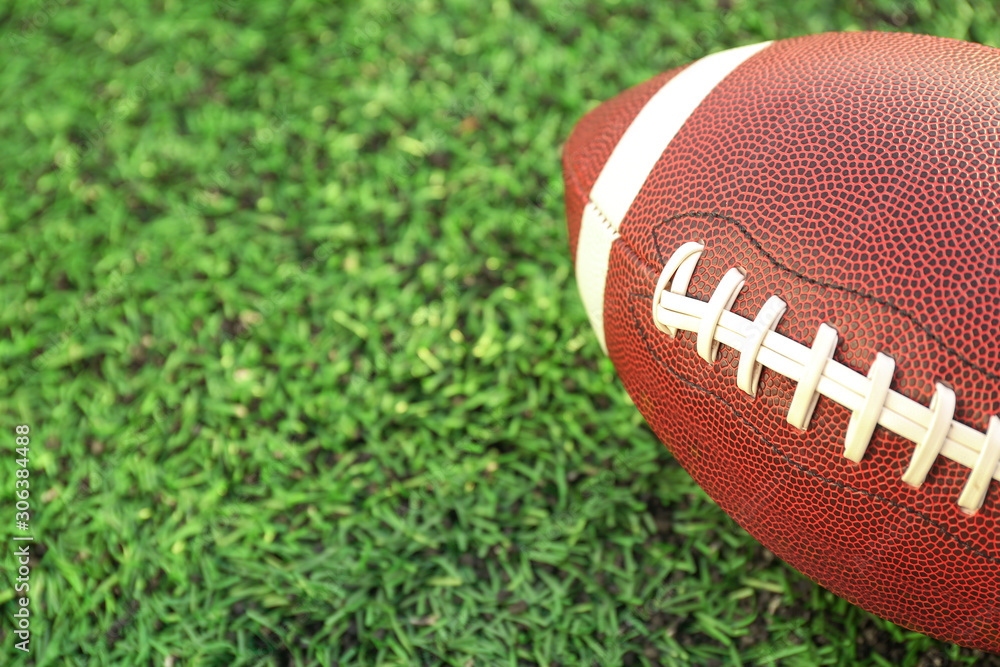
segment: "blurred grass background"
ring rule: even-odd
[[[0,197],[4,453],[4,498],[12,496],[14,423],[32,428],[32,653],[14,650],[12,523],[0,520],[4,552],[0,645],[4,664],[71,665],[833,665],[999,665],[999,661],[900,629],[841,601],[773,558],[701,493],[645,426],[589,330],[573,277],[562,218],[560,148],[575,120],[600,101],[656,73],[726,47],[827,30],[907,30],[1000,45],[1000,16],[990,3],[760,1],[342,2],[219,0],[204,3],[41,0],[0,4],[0,131],[3,137]]]

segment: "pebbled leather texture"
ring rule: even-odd
[[[627,390],[655,432],[712,498],[768,548],[809,577],[863,608],[934,637],[1000,653],[1000,487],[992,481],[984,506],[973,515],[963,514],[956,503],[971,470],[940,456],[920,489],[901,482],[915,445],[878,427],[862,462],[855,464],[842,456],[849,410],[821,397],[807,432],[793,428],[785,421],[796,383],[765,368],[755,397],[736,388],[737,352],[723,345],[714,365],[699,358],[692,332],[672,338],[657,329],[650,316],[652,290],[667,256],[686,241],[701,241],[706,247],[686,294],[707,302],[726,270],[739,266],[748,278],[731,310],[752,320],[771,294],[784,298],[789,308],[776,330],[809,346],[821,322],[833,326],[841,337],[833,358],[866,375],[878,351],[897,361],[891,388],[927,406],[938,381],[953,387],[957,396],[956,419],[982,432],[1000,408],[1000,50],[952,40],[890,33],[834,33],[778,41],[741,64],[708,95],[669,144],[625,217],[611,251],[604,303],[604,327],[609,353]],[[605,142],[637,113],[634,101],[607,103],[587,116],[569,142],[564,156],[571,248],[575,215],[588,199],[589,186],[607,158]],[[655,79],[649,98],[676,70]],[[602,135],[597,122],[615,127]]]

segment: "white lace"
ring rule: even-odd
[[[939,454],[972,469],[958,500],[959,507],[970,515],[982,507],[991,480],[1000,478],[1000,416],[991,417],[985,434],[953,419],[957,397],[952,389],[938,382],[929,408],[890,389],[896,361],[878,352],[867,377],[832,359],[839,338],[836,329],[824,323],[819,327],[812,347],[807,347],[774,331],[788,307],[778,296],[771,296],[752,322],[730,311],[745,282],[745,274],[735,267],[727,271],[707,303],[685,295],[704,246],[690,241],[679,247],[667,261],[654,289],[652,313],[655,326],[672,337],[680,330],[696,333],[696,348],[700,357],[711,364],[716,360],[720,343],[738,351],[737,387],[754,396],[763,366],[798,382],[786,418],[791,425],[805,431],[821,394],[852,411],[845,437],[843,456],[858,464],[864,457],[877,424],[917,444],[901,481],[915,487],[921,486]]]

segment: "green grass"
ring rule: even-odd
[[[0,7],[0,75],[2,318],[3,498],[12,498],[14,424],[29,424],[33,548],[31,657],[14,650],[12,516],[3,521],[2,662],[14,665],[685,665],[994,665],[1000,662],[902,630],[841,601],[773,558],[701,493],[645,426],[589,330],[566,251],[559,150],[575,120],[600,101],[661,71],[725,47],[831,29],[899,29],[1000,44],[1000,16],[986,4],[798,1],[784,7],[755,2],[456,2],[338,3],[257,1],[123,3],[49,0]]]

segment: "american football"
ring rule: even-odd
[[[961,41],[900,33],[828,33],[734,48],[661,74],[600,105],[578,122],[563,151],[567,221],[578,286],[594,331],[638,409],[678,461],[725,511],[784,561],[845,599],[898,624],[953,643],[1000,652],[1000,417],[1000,50]]]

